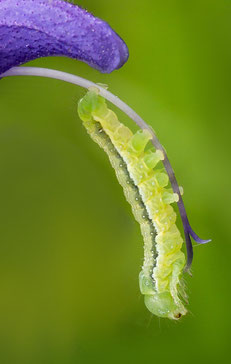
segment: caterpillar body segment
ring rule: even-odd
[[[90,90],[79,103],[78,108],[79,115],[92,139],[106,152],[115,171],[119,182],[122,186],[127,200],[132,207],[133,214],[140,225],[144,241],[144,262],[139,279],[141,292],[145,297],[145,304],[152,313],[160,317],[167,317],[171,319],[178,319],[187,312],[179,296],[180,280],[185,263],[185,257],[181,249],[183,241],[176,225],[176,214],[170,203],[178,202],[179,196],[167,187],[169,182],[167,174],[162,169],[156,169],[157,164],[165,158],[161,150],[146,149],[148,143],[152,137],[148,130],[140,130],[134,134],[131,130],[120,122],[114,112],[108,108],[103,98],[94,90]]]

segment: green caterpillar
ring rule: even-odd
[[[181,281],[182,272],[185,265],[185,256],[181,249],[183,240],[176,224],[176,214],[171,204],[178,201],[179,196],[168,187],[169,179],[165,171],[156,168],[157,164],[165,159],[162,150],[145,149],[151,137],[150,130],[140,130],[134,134],[129,128],[120,123],[115,113],[107,107],[105,99],[97,94],[97,89],[90,89],[86,95],[79,101],[78,112],[84,126],[91,137],[107,154],[117,176],[119,182],[122,186],[127,200],[130,204],[134,215],[140,226],[144,241],[144,262],[139,278],[141,292],[144,296],[146,307],[155,315],[177,320],[187,312],[179,296],[179,290],[182,297],[186,297]]]

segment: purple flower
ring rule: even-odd
[[[107,23],[89,13],[85,10],[77,6],[61,0],[0,0],[0,74],[13,67],[37,58],[48,56],[66,56],[83,61],[100,71],[105,73],[109,73],[116,69],[120,68],[128,59],[128,50],[126,45],[123,41],[111,28]]]

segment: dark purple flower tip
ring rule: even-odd
[[[109,73],[116,69],[120,68],[128,59],[128,48],[124,42],[111,28],[107,23],[89,13],[85,10],[75,5],[66,2],[62,0],[0,0],[0,74],[13,67],[37,58],[48,56],[64,56],[84,61],[92,67],[104,73]]]

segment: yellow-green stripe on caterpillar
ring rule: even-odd
[[[144,241],[144,263],[139,277],[141,293],[144,295],[147,308],[155,315],[172,319],[178,319],[187,312],[179,296],[179,289],[182,296],[186,295],[180,282],[185,262],[185,256],[181,249],[183,240],[176,224],[176,214],[171,204],[178,201],[179,197],[171,188],[167,188],[169,181],[168,175],[161,169],[156,168],[157,164],[165,158],[162,150],[145,149],[151,137],[150,130],[140,130],[134,134],[131,130],[120,122],[114,112],[108,108],[104,98],[98,95],[97,90],[91,89],[78,103],[78,113],[91,137],[107,154],[111,163],[114,168],[119,182],[122,186],[127,200],[131,204],[133,213],[140,226]]]

